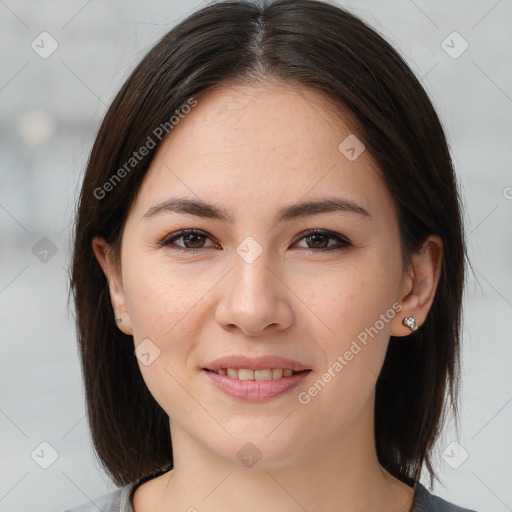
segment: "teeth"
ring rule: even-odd
[[[261,381],[277,379],[284,377],[290,377],[294,372],[290,369],[266,369],[258,370],[244,369],[225,368],[214,371],[219,375],[225,376],[226,375],[234,379],[245,380],[254,380]]]
[[[238,378],[241,380],[254,380],[255,374],[256,373],[252,370],[248,369],[239,369],[238,372]]]
[[[277,379],[282,377],[283,375],[283,370],[281,369],[272,369],[272,379]]]
[[[227,369],[227,375],[232,378],[237,379],[238,377],[238,370],[236,369]]]
[[[270,369],[266,369],[262,370],[258,370],[254,371],[254,374],[255,380],[261,381],[266,380],[272,380],[272,370]]]

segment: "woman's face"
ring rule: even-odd
[[[157,153],[134,202],[122,235],[121,274],[111,292],[116,313],[123,318],[120,329],[133,335],[141,373],[152,395],[170,417],[172,434],[185,435],[207,451],[239,464],[246,464],[246,458],[263,456],[259,465],[290,461],[347,437],[362,418],[368,428],[376,380],[382,366],[390,334],[408,334],[400,323],[406,312],[399,313],[407,284],[402,263],[397,216],[387,190],[377,176],[374,162],[355,137],[346,115],[336,118],[328,101],[312,90],[264,86],[223,87],[197,98],[198,104],[176,125]],[[182,229],[194,229],[200,233],[179,236]],[[214,361],[233,356],[233,360]]]

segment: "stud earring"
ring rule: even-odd
[[[115,321],[116,323],[120,323],[122,322],[122,318],[120,317],[115,317]]]
[[[418,329],[418,325],[417,325],[414,317],[412,316],[408,316],[410,317],[405,317],[403,320],[403,325],[407,326],[408,327],[413,331],[417,330]]]

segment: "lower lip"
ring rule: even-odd
[[[277,379],[263,381],[251,380],[246,381],[220,375],[214,372],[202,369],[202,371],[218,389],[233,397],[248,401],[256,402],[265,401],[290,391],[300,384],[309,374],[311,370],[296,373],[291,376]]]

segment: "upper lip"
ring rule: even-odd
[[[211,370],[215,370],[231,368],[236,369],[250,369],[254,370],[273,369],[290,369],[296,372],[306,370],[310,370],[310,368],[298,362],[275,355],[271,355],[253,358],[241,355],[233,355],[231,356],[224,356],[208,363],[204,368]]]

